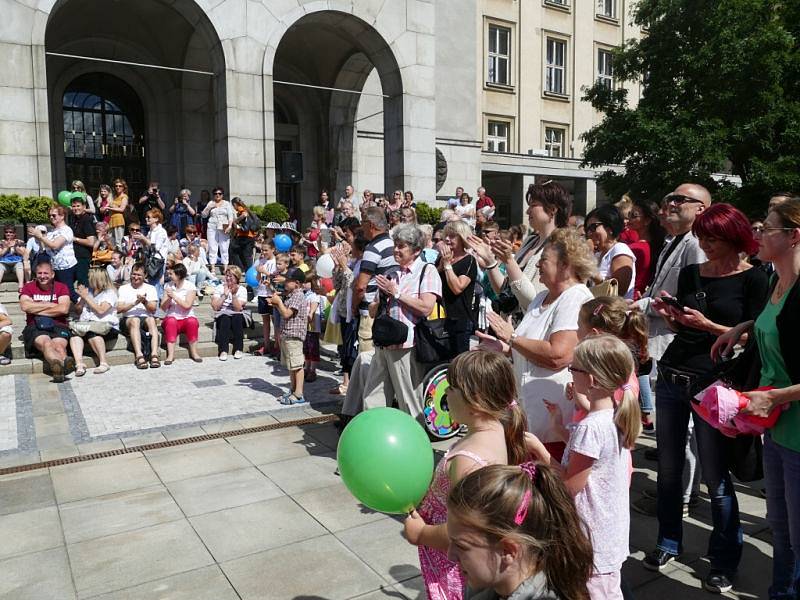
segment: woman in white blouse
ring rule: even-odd
[[[86,367],[83,360],[84,340],[88,341],[98,360],[98,366],[93,371],[94,375],[107,372],[110,368],[106,358],[105,336],[118,331],[119,321],[116,309],[117,301],[117,293],[114,285],[105,269],[97,268],[90,271],[88,277],[90,289],[80,284],[75,287],[79,298],[76,307],[82,310],[79,319],[71,323],[72,336],[69,343],[76,365],[75,376],[80,377],[86,374]]]
[[[174,361],[175,348],[179,334],[184,333],[187,339],[190,357],[193,361],[198,363],[203,362],[197,351],[197,345],[199,334],[199,322],[194,313],[193,306],[196,295],[196,287],[186,279],[187,275],[186,267],[178,262],[168,269],[167,273],[171,280],[164,287],[164,296],[160,305],[165,314],[162,324],[167,350],[167,355],[163,365],[170,366]]]
[[[236,360],[243,358],[244,323],[243,310],[247,303],[247,290],[240,282],[242,274],[241,269],[235,266],[230,266],[225,270],[223,283],[217,287],[211,301],[211,305],[215,313],[216,341],[218,348],[218,357],[220,361],[225,361],[228,357],[229,343],[233,346],[233,356]]]
[[[55,280],[66,285],[70,292],[71,301],[76,302],[78,297],[73,287],[77,262],[74,251],[73,243],[74,237],[72,229],[66,223],[66,208],[60,205],[55,204],[47,211],[53,229],[45,234],[35,226],[28,226],[28,235],[36,239],[39,244],[48,254],[55,274]]]
[[[133,234],[134,239],[140,242],[146,248],[152,247],[164,261],[164,266],[169,253],[170,244],[167,233],[163,226],[163,214],[160,209],[150,209],[145,214],[146,223],[149,229],[146,237],[139,231]],[[158,276],[148,279],[147,283],[155,286],[160,300],[163,296],[165,267]]]
[[[227,269],[229,258],[230,233],[234,222],[235,216],[232,204],[224,199],[224,191],[220,186],[213,190],[212,199],[202,212],[202,217],[207,219],[208,256],[209,262],[209,269],[213,274],[218,252],[223,264],[223,272]]]
[[[560,457],[564,446],[550,418],[545,401],[556,404],[561,408],[564,425],[572,420],[574,405],[566,397],[566,387],[572,378],[568,369],[578,338],[578,319],[581,306],[593,297],[584,282],[596,271],[595,261],[583,237],[572,229],[556,229],[546,241],[539,262],[539,279],[546,288],[533,299],[517,329],[493,311],[486,316],[497,337],[478,332],[478,336],[492,349],[511,354],[520,392],[520,397],[528,418],[528,430],[541,439],[553,454]]]
[[[594,282],[598,283],[613,278],[618,282],[619,295],[627,299],[633,299],[636,273],[635,256],[629,246],[617,240],[624,227],[624,221],[618,209],[612,205],[605,205],[595,209],[588,214],[585,221],[585,228],[586,236],[593,244],[598,264],[598,272]]]

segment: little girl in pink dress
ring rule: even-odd
[[[501,353],[480,350],[461,354],[449,365],[447,399],[452,418],[457,422],[468,426],[469,433],[449,450],[437,466],[432,483],[418,510],[413,512],[405,521],[405,534],[410,543],[418,546],[421,569],[429,600],[460,600],[464,593],[465,583],[459,566],[447,558],[448,539],[446,526],[447,516],[447,499],[451,487],[470,472],[490,464],[519,464],[527,459],[524,435],[527,419],[522,409],[517,403],[517,387],[511,363]]]

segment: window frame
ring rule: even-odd
[[[512,133],[512,121],[506,118],[491,116],[487,116],[485,130],[485,151],[495,153],[511,153]],[[490,134],[490,130],[493,125],[503,126],[506,130],[505,138],[503,142],[507,147],[503,150],[492,148],[495,140],[503,139],[499,136]]]
[[[613,50],[607,47],[599,46],[596,49],[595,78],[595,83],[601,83],[608,89],[612,91],[616,88],[616,82],[613,67]],[[603,61],[601,59],[601,55],[607,55],[607,60],[606,64],[608,72],[607,73],[601,72],[601,68]]]
[[[565,98],[569,97],[568,75],[569,53],[569,38],[562,35],[546,32],[544,38],[543,69],[543,94],[548,97]],[[562,61],[561,65],[548,63],[549,49],[551,42],[563,45]],[[550,88],[550,74],[561,71],[561,83],[560,90],[555,90]]]
[[[572,4],[570,0],[543,0],[543,6],[568,13],[571,11],[571,4]]]
[[[618,20],[617,7],[617,0],[596,0],[596,16],[606,19],[614,20]]]
[[[547,153],[547,157],[554,158],[567,158],[567,153],[568,149],[567,145],[568,133],[568,126],[564,124],[544,122],[542,125],[543,147]],[[558,146],[560,149],[560,154],[556,156],[552,154],[553,142],[548,142],[548,131],[561,132],[562,138]]]
[[[513,35],[513,28],[508,24],[504,24],[493,21],[487,21],[486,26],[486,39],[485,66],[486,70],[484,80],[485,85],[491,87],[506,88],[504,89],[513,88],[513,80],[512,59],[514,38]],[[493,72],[496,76],[498,71],[497,66],[498,62],[505,60],[505,68],[506,82],[496,81],[491,80]],[[500,42],[499,34],[504,31],[507,35],[507,54],[503,54],[499,52]],[[493,28],[497,33],[496,39],[495,52],[491,50],[493,35]],[[494,69],[492,69],[492,64],[494,60]]]

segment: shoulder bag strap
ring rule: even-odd
[[[700,312],[705,316],[707,316],[708,305],[706,300],[707,296],[706,292],[702,288],[702,283],[700,277],[700,265],[699,264],[688,267],[693,269],[693,277],[696,290],[695,291],[695,297],[700,308]]]

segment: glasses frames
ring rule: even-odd
[[[674,204],[677,206],[681,206],[688,203],[697,203],[702,204],[702,201],[692,197],[684,195],[678,194],[670,194],[664,199],[665,205]]]
[[[752,232],[754,235],[759,234],[759,235],[770,231],[792,231],[797,228],[789,227],[769,227],[759,226],[761,227],[755,226],[757,227],[752,227]]]

